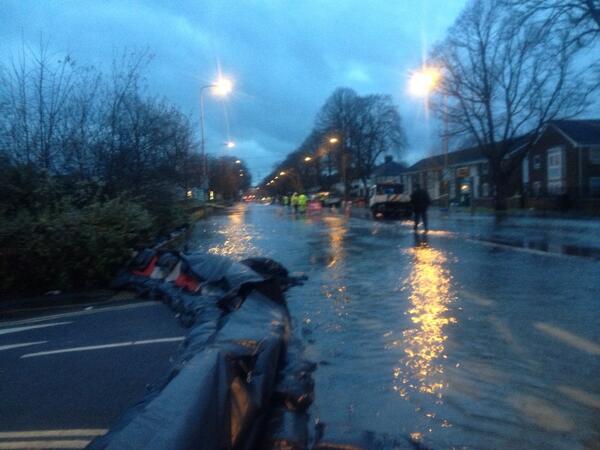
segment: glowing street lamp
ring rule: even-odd
[[[433,67],[425,67],[412,73],[409,83],[408,89],[411,94],[418,97],[427,97],[434,91],[439,90],[442,77],[440,69]],[[444,170],[443,181],[447,183],[446,204],[447,209],[449,206],[449,180],[448,157],[448,149],[449,145],[448,140],[449,130],[448,117],[448,100],[446,92],[442,92],[443,96],[443,106],[444,140],[443,144],[444,148]]]
[[[231,141],[227,141],[225,145],[226,145],[226,147],[230,149],[235,147],[236,146],[235,142]]]
[[[281,176],[285,176],[286,174],[286,172],[285,171],[281,171],[279,175]]]
[[[223,97],[227,95],[232,91],[233,83],[228,78],[219,77],[216,81],[210,84],[202,86],[200,90],[200,107],[201,129],[201,146],[202,168],[202,186],[204,192],[208,188],[207,171],[206,163],[205,146],[204,104],[204,93],[206,89],[212,89],[214,94],[218,96]]]
[[[329,143],[334,144],[338,143],[339,141],[340,140],[336,137],[333,137],[329,139]]]
[[[441,77],[441,73],[438,69],[431,67],[426,67],[413,73],[409,81],[409,92],[413,95],[419,97],[423,97],[427,96],[436,89],[438,88]]]
[[[304,159],[305,162],[309,162],[312,161],[312,157],[308,156],[307,155]]]
[[[232,91],[233,87],[233,82],[229,79],[221,77],[215,81],[211,86],[215,95],[220,96],[226,96]]]
[[[237,159],[235,162],[235,164],[241,164],[241,160]]]

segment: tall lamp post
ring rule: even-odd
[[[207,89],[212,89],[214,94],[221,97],[224,97],[230,93],[233,87],[233,83],[229,79],[221,77],[213,83],[201,87],[200,92],[200,107],[201,129],[201,147],[202,169],[202,180],[203,200],[205,200],[206,194],[208,187],[207,168],[207,164],[205,150],[205,136],[204,113],[204,94]]]
[[[419,97],[427,97],[433,92],[438,90],[442,75],[439,69],[428,67],[423,68],[414,72],[411,77],[409,83],[409,92],[413,95]],[[449,145],[448,138],[448,102],[447,95],[444,91],[443,96],[443,111],[444,133],[443,145],[444,157],[444,167],[443,180],[446,185],[446,208],[449,208],[450,191],[449,186],[448,157],[448,149]]]

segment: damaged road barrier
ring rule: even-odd
[[[169,375],[137,405],[129,409],[111,428],[107,434],[92,441],[88,449],[201,449],[308,448],[308,415],[306,411],[313,399],[314,382],[311,374],[316,366],[304,360],[300,344],[292,337],[290,316],[284,296],[285,290],[301,283],[306,278],[292,276],[280,263],[264,258],[254,258],[237,263],[223,256],[150,250],[139,252],[126,269],[114,279],[114,287],[131,289],[150,298],[162,300],[180,315],[181,322],[190,327]]]

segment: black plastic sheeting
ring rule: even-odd
[[[127,411],[107,434],[94,440],[88,447],[92,449],[267,449],[303,449],[309,446],[308,418],[307,409],[312,402],[314,385],[311,373],[316,367],[303,359],[300,344],[292,338],[290,317],[283,291],[303,280],[290,276],[287,270],[275,261],[263,258],[253,258],[238,263],[224,257],[197,253],[184,254],[146,250],[139,253],[125,270],[114,280],[113,287],[130,289],[154,299],[163,299],[190,328],[170,375],[139,404]]]

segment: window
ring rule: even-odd
[[[535,181],[533,184],[533,194],[536,196],[540,196],[541,192],[541,182],[539,181]]]
[[[590,162],[593,164],[600,164],[600,148],[591,148],[590,151]]]
[[[489,172],[489,163],[486,162],[481,165],[481,171],[482,175],[487,175]]]
[[[547,190],[549,195],[559,195],[564,193],[565,185],[564,174],[565,170],[564,158],[565,154],[563,149],[559,147],[548,149],[547,158]]]
[[[593,196],[600,196],[600,177],[591,177],[589,178],[590,190],[590,194]]]
[[[383,195],[402,194],[404,191],[404,186],[401,184],[378,184],[377,187],[377,194],[379,195]]]
[[[489,197],[489,184],[486,182],[485,181],[482,185],[481,190],[482,188],[482,197]]]
[[[533,158],[533,169],[535,170],[539,170],[541,167],[541,159],[540,155],[535,155]]]
[[[525,157],[522,162],[522,181],[525,185],[529,183],[529,158]]]
[[[456,169],[456,177],[459,178],[464,178],[469,177],[470,173],[470,170],[468,166],[463,166],[465,167],[460,167]]]

